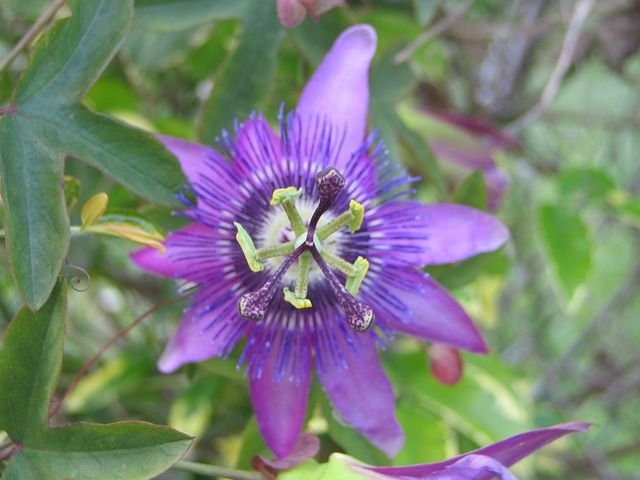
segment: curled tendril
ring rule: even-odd
[[[71,265],[67,264],[65,268],[76,271],[81,273],[81,275],[85,278],[81,278],[81,276],[75,275],[69,277],[69,274],[62,275],[68,278],[71,288],[78,292],[84,292],[88,290],[91,286],[91,279],[90,275],[86,270],[79,266],[75,265]]]

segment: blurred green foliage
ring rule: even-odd
[[[572,67],[541,117],[517,132],[521,147],[495,153],[494,159],[511,182],[496,214],[511,230],[513,239],[502,251],[430,271],[457,296],[482,327],[493,353],[487,358],[464,356],[465,376],[455,387],[442,386],[429,376],[426,353],[416,341],[395,339],[382,356],[398,397],[398,416],[407,436],[407,445],[395,459],[389,460],[336,418],[317,384],[310,398],[308,429],[322,438],[321,462],[333,451],[343,451],[366,462],[404,464],[436,461],[528,429],[574,419],[597,422],[591,433],[562,441],[513,469],[528,479],[630,479],[638,476],[640,381],[637,371],[640,339],[640,263],[640,169],[638,165],[640,110],[640,56],[635,50],[615,69],[600,42],[614,17],[632,17],[631,1],[594,8]],[[534,45],[524,59],[518,87],[501,111],[489,110],[476,97],[478,74],[498,36],[516,32],[524,1],[476,0],[449,29],[426,40],[402,63],[396,55],[465,2],[383,0],[355,1],[288,31],[278,25],[272,0],[137,0],[132,27],[122,49],[83,98],[84,105],[142,129],[213,144],[220,131],[259,108],[273,122],[282,103],[292,109],[305,82],[339,32],[353,23],[368,22],[375,26],[381,42],[371,72],[370,126],[378,128],[392,155],[424,180],[416,184],[417,197],[430,202],[453,201],[486,208],[486,189],[481,172],[452,176],[446,160],[435,156],[427,142],[430,132],[417,134],[398,113],[398,106],[436,107],[487,120],[505,128],[536,100],[556,60],[566,27],[558,20],[575,2],[551,2],[538,21]],[[236,350],[228,360],[210,360],[167,377],[156,372],[155,361],[180,318],[185,302],[158,310],[108,350],[65,403],[58,420],[108,423],[133,418],[174,427],[197,437],[188,459],[210,464],[248,468],[253,453],[269,454],[257,431],[243,374],[234,367],[240,354]],[[85,236],[71,240],[67,261],[88,271],[92,287],[85,292],[70,292],[65,354],[57,394],[62,394],[85,362],[111,337],[160,300],[175,296],[175,284],[141,272],[129,262],[127,254],[137,247],[122,239]],[[140,199],[94,169],[68,157],[63,173],[74,178],[65,192],[72,226],[80,224],[80,209],[96,192],[108,192],[110,208],[136,210],[168,232],[184,224],[169,211]],[[0,58],[4,57],[50,3],[43,0],[0,2]],[[4,249],[0,252],[0,329],[4,330],[21,304]],[[0,108],[8,105],[29,53],[23,52],[0,77]],[[161,476],[167,479],[204,478],[175,469]]]

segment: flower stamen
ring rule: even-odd
[[[373,310],[367,305],[360,302],[348,292],[344,286],[339,281],[335,275],[329,268],[327,264],[319,253],[314,249],[310,249],[314,259],[322,271],[338,301],[347,314],[347,320],[351,328],[359,332],[364,332],[370,328],[374,318]]]
[[[243,294],[238,303],[239,314],[244,318],[257,321],[262,319],[286,273],[297,259],[298,269],[295,289],[293,293],[287,286],[283,290],[285,300],[298,309],[311,308],[313,303],[307,297],[312,258],[316,262],[329,284],[338,301],[346,313],[349,325],[358,332],[364,332],[371,326],[374,316],[372,308],[355,299],[370,264],[362,257],[358,257],[353,264],[341,258],[328,249],[322,248],[322,241],[345,226],[353,233],[361,227],[364,215],[364,206],[351,199],[349,210],[317,230],[318,219],[334,204],[339,193],[345,185],[345,180],[341,173],[332,166],[317,173],[315,179],[320,195],[319,203],[312,215],[307,228],[295,205],[295,200],[301,196],[303,190],[293,187],[281,188],[274,191],[270,202],[272,206],[281,205],[287,216],[297,239],[276,245],[256,249],[253,240],[240,223],[235,223],[238,232],[236,236],[251,270],[255,272],[261,271],[265,268],[261,261],[275,256],[286,255],[285,259],[273,275],[259,290]],[[344,287],[330,268],[329,265],[344,274],[347,278]]]
[[[288,188],[277,189],[273,192],[270,204],[271,206],[282,205],[296,236],[302,235],[307,230],[303,221],[294,203],[302,194],[302,188],[297,189],[294,187],[286,187]]]
[[[250,269],[254,272],[259,272],[264,270],[264,266],[258,256],[256,247],[250,235],[246,231],[240,223],[233,222],[237,229],[236,239],[240,246]]]
[[[300,247],[287,257],[273,276],[267,280],[261,288],[255,291],[246,293],[242,295],[238,303],[238,310],[240,315],[244,318],[250,320],[258,321],[264,318],[266,311],[274,296],[285,274],[294,262],[304,251],[304,247]]]

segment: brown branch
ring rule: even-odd
[[[55,15],[60,8],[66,3],[66,0],[54,0],[38,19],[34,25],[30,28],[15,46],[0,63],[0,75],[13,61],[31,42],[44,28]]]
[[[523,127],[536,120],[541,116],[552,101],[557,93],[563,80],[571,65],[578,42],[580,32],[594,4],[594,0],[579,0],[576,4],[572,14],[559,57],[552,73],[539,98],[533,106],[526,112],[515,120],[504,129],[507,133],[513,135],[520,131]]]
[[[457,8],[444,18],[434,24],[431,28],[424,32],[394,57],[394,61],[397,63],[402,63],[408,60],[418,48],[432,38],[442,34],[463,17],[467,10],[471,7],[475,0],[465,0]]]

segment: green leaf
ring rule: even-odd
[[[447,191],[447,183],[430,149],[419,135],[409,129],[396,113],[396,105],[412,90],[417,86],[417,82],[410,68],[405,64],[397,65],[394,60],[397,49],[393,49],[386,52],[378,62],[372,67],[370,86],[370,116],[374,127],[378,129],[383,140],[394,158],[398,161],[402,160],[419,173],[425,178],[430,180],[442,195]],[[401,155],[404,150],[409,155]]]
[[[208,22],[216,20],[242,17],[250,6],[248,0],[137,0],[135,7],[135,27],[160,32],[171,32],[188,30]]]
[[[243,18],[243,26],[237,46],[220,72],[211,95],[205,106],[201,122],[201,138],[206,142],[210,143],[221,134],[222,129],[232,130],[235,119],[242,121],[248,117],[250,113],[257,109],[270,93],[276,71],[277,55],[283,32],[276,15],[275,2],[271,1],[255,2]]]
[[[591,248],[588,230],[578,214],[564,206],[552,205],[540,205],[539,216],[540,236],[550,262],[552,271],[568,301],[572,299],[578,288],[586,282],[591,268]]]
[[[118,50],[130,26],[133,6],[131,0],[71,0],[70,5],[73,15],[54,24],[35,47],[9,106],[0,119],[0,170],[6,212],[6,239],[14,278],[20,293],[30,308],[37,309],[43,305],[52,289],[68,249],[69,229],[63,187],[63,157],[67,155],[77,158],[102,171],[138,195],[164,205],[179,207],[175,195],[186,181],[176,160],[151,134],[135,129],[109,117],[90,112],[79,101]]]
[[[614,178],[607,171],[591,166],[586,167],[574,167],[563,171],[557,178],[557,187],[560,194],[564,197],[579,196],[592,203],[599,204],[606,202],[609,196],[618,188]]]
[[[481,210],[487,210],[487,188],[484,175],[481,171],[476,170],[467,177],[456,189],[452,197],[453,202],[469,206]]]
[[[396,414],[405,434],[405,445],[393,460],[394,465],[406,465],[441,461],[447,454],[450,449],[451,436],[444,420],[439,416],[421,407],[403,401],[396,407]]]
[[[62,187],[63,177],[62,162],[51,162],[49,152],[41,142],[24,132],[27,122],[16,116],[5,116],[0,121],[0,167],[3,197],[5,204],[5,222],[6,240],[12,272],[19,291],[30,307],[39,308],[46,300],[54,284],[69,246],[69,222],[66,212],[64,191]]]
[[[385,356],[385,364],[391,366],[387,370],[397,393],[408,404],[417,405],[443,419],[445,423],[470,438],[478,445],[492,443],[531,428],[531,418],[529,413],[524,406],[524,395],[516,389],[521,379],[503,365],[497,357],[464,356],[464,376],[454,387],[441,384],[430,375],[426,359],[422,350],[399,355]]]
[[[191,385],[183,390],[177,399],[172,403],[168,421],[169,425],[177,429],[188,433],[196,437],[202,436],[209,425],[214,414],[214,407],[216,400],[220,396],[223,380],[216,376],[207,376],[195,382]]]
[[[421,26],[425,26],[432,20],[435,15],[439,5],[441,1],[437,0],[413,0],[414,8],[417,18],[418,24]]]
[[[182,457],[191,444],[192,438],[172,429],[141,422],[124,422],[106,425],[84,423],[50,427],[49,422],[49,409],[62,362],[66,314],[66,282],[61,279],[57,283],[50,297],[40,310],[34,313],[25,306],[15,315],[0,344],[0,429],[6,431],[16,448],[3,473],[3,480],[32,480],[71,478],[76,479],[115,478],[139,479],[152,478],[168,468]]]
[[[38,312],[33,313],[24,307],[18,312],[4,334],[0,343],[0,430],[6,431],[13,441],[29,442],[35,436],[42,435],[48,428],[49,402],[55,388],[58,373],[61,365],[66,313],[66,286],[64,281],[59,281],[46,304]]]

